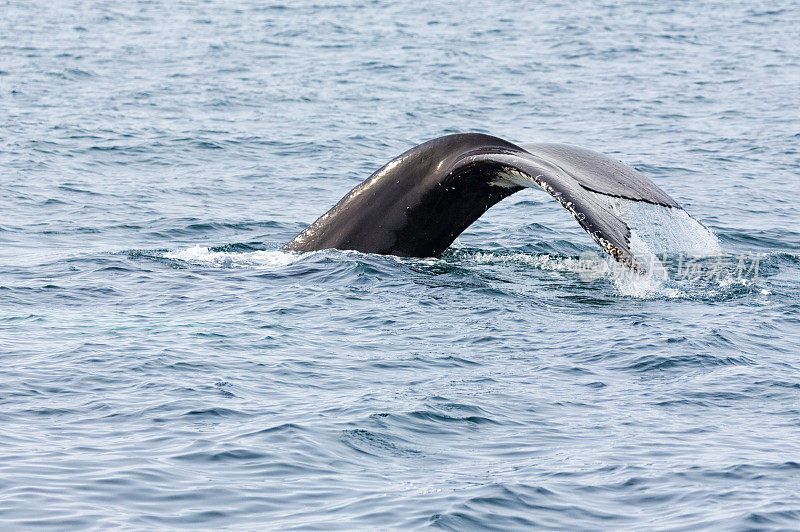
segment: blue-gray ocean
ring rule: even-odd
[[[0,0],[0,529],[368,529],[759,530],[800,529],[800,8],[795,1],[639,2],[454,2],[190,0],[174,1]],[[671,195],[717,236],[725,256],[701,261],[700,275],[680,276],[682,257],[664,257],[672,276],[643,286],[610,272],[588,277],[575,265],[596,247],[565,210],[542,191],[525,190],[492,208],[439,259],[407,259],[336,251],[290,254],[278,249],[386,161],[418,143],[449,132],[486,132],[514,142],[562,142],[591,148],[634,166]]]

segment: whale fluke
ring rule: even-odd
[[[473,222],[497,202],[525,188],[540,187],[559,201],[606,252],[618,261],[633,268],[638,268],[630,249],[630,227],[610,210],[597,194],[646,202],[673,208],[681,208],[672,198],[635,170],[603,155],[582,148],[557,144],[531,144],[517,145],[489,135],[472,133],[448,135],[420,144],[392,160],[352,190],[334,206],[283,248],[292,251],[311,251],[331,248],[412,257],[437,257]]]

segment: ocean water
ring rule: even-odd
[[[800,151],[800,10],[796,2],[489,2],[321,2],[0,0],[0,529],[344,529],[778,530],[800,528]],[[660,277],[633,280],[611,266],[588,274],[580,265],[597,248],[563,208],[541,191],[523,191],[496,206],[468,230],[441,259],[407,259],[334,251],[292,255],[278,249],[369,174],[412,145],[450,132],[482,131],[516,142],[566,142],[603,152],[641,170],[716,235],[720,247],[687,275],[667,216],[641,216],[640,238],[663,244]],[[700,254],[708,247],[698,235],[685,237]]]

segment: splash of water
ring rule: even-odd
[[[722,251],[718,238],[705,226],[690,216],[682,209],[668,207],[592,193],[594,197],[627,223],[631,230],[631,250],[637,258],[648,258],[655,255],[672,254],[683,254],[694,257],[706,257],[720,255]]]
[[[757,281],[760,256],[731,256],[724,252],[717,237],[705,226],[687,214],[684,210],[595,194],[612,212],[626,222],[631,230],[630,246],[636,262],[643,266],[645,273],[639,274],[603,255],[601,260],[606,264],[594,271],[609,278],[621,295],[639,298],[665,297],[670,298],[724,298],[738,293],[758,291]]]

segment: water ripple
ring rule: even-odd
[[[247,0],[167,3],[48,2],[10,0],[0,16],[0,167],[3,177],[0,216],[0,527],[11,529],[336,529],[781,530],[796,528],[800,389],[796,353],[800,340],[800,202],[796,201],[798,127],[789,105],[797,100],[797,4],[782,0],[771,3],[544,2],[534,8],[505,0],[470,9],[456,3],[297,2],[268,5]],[[279,248],[379,166],[418,142],[461,130],[483,132],[520,142],[565,142],[598,150],[641,170],[719,238],[662,211],[624,206],[637,235],[657,257],[660,277],[630,278],[611,266],[588,272],[586,260],[597,246],[547,194],[524,190],[488,211],[439,259],[409,259],[330,250],[305,254],[285,253]],[[740,276],[739,259],[759,257],[758,269]],[[691,261],[677,250],[711,255]]]

